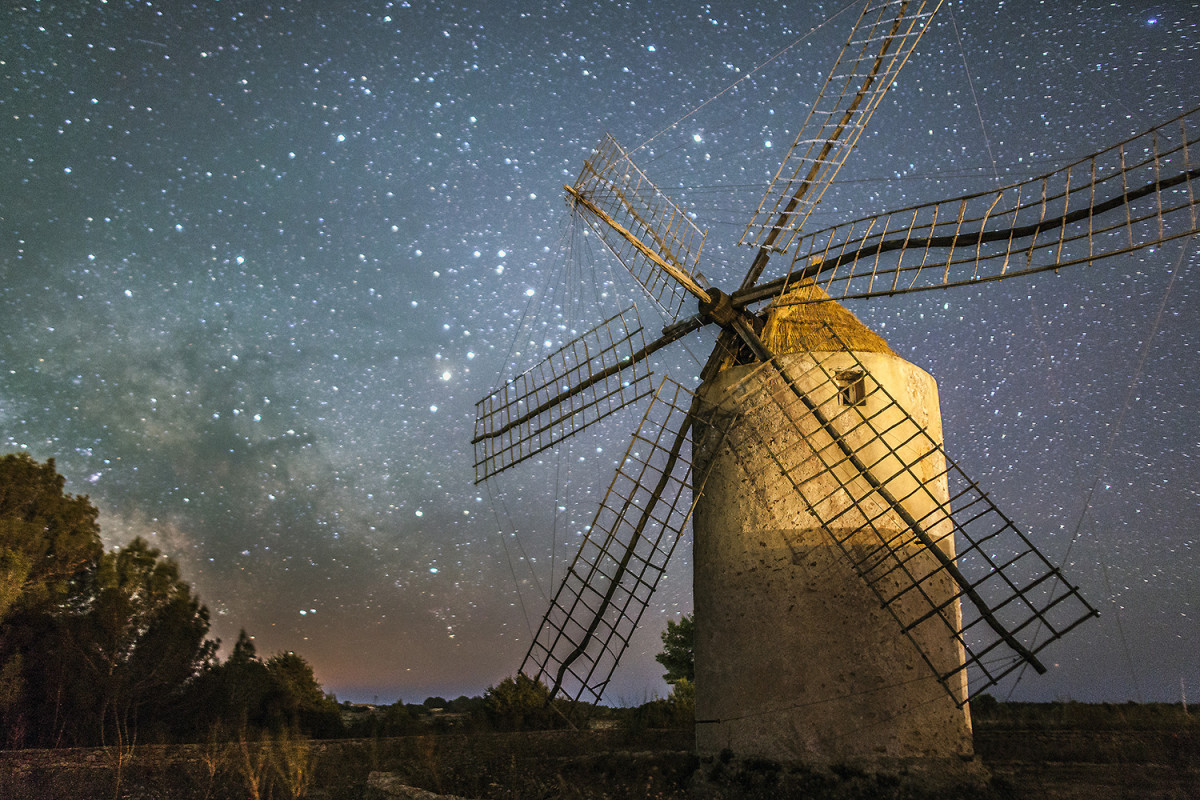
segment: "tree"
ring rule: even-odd
[[[692,615],[683,615],[678,622],[669,619],[666,630],[661,635],[664,647],[663,651],[655,658],[668,671],[662,676],[666,682],[675,686],[682,680],[692,682],[695,678],[694,649],[694,621]]]
[[[303,730],[314,736],[327,736],[339,734],[342,728],[341,719],[335,699],[325,694],[315,676],[312,668],[304,658],[292,651],[278,653],[265,663],[272,682],[271,715],[277,723],[296,730]]]
[[[438,696],[430,696],[425,699],[422,704],[427,709],[445,709],[449,703],[445,698]]]
[[[484,697],[484,714],[494,729],[508,731],[541,729],[559,727],[563,722],[562,716],[551,706],[549,689],[543,682],[533,680],[522,674],[512,677],[507,677],[496,686],[488,689]]]
[[[57,685],[56,676],[67,674],[62,619],[78,606],[102,551],[96,510],[87,497],[64,493],[65,479],[57,473],[53,458],[42,464],[23,453],[0,456],[0,729],[5,730],[5,744],[17,746],[39,735],[41,719],[29,702],[41,687]],[[67,719],[61,692],[50,706],[50,730],[62,730]]]
[[[42,465],[25,453],[7,455],[0,459],[0,621],[9,611],[18,607],[62,603],[71,592],[72,587],[102,553],[97,510],[86,497],[64,493],[65,479],[57,473],[54,458]]]
[[[341,736],[343,727],[336,700],[324,693],[307,661],[295,652],[282,652],[264,661],[258,656],[253,641],[243,630],[225,663],[211,663],[190,688],[185,705],[193,710],[181,732],[185,737],[198,738],[216,731],[219,735],[242,734],[248,731],[281,731],[286,729],[317,737]]]
[[[694,684],[686,678],[680,678],[673,685],[668,698],[656,698],[625,712],[625,721],[634,730],[649,728],[689,728],[694,725],[695,715],[695,697]]]
[[[266,724],[263,717],[267,699],[272,690],[272,680],[265,663],[258,657],[253,641],[243,628],[230,654],[223,663],[216,661],[210,662],[188,689],[183,705],[192,711],[181,720],[178,733],[185,738],[197,739],[214,735],[221,738],[249,728],[262,728]]]
[[[116,734],[122,741],[135,734],[139,717],[145,709],[162,710],[189,682],[196,678],[215,653],[216,643],[205,639],[209,629],[209,611],[192,595],[190,586],[181,580],[177,565],[139,537],[123,547],[103,555],[96,571],[94,592],[86,611],[76,618],[75,643],[85,669],[97,692],[97,713],[102,738]]]

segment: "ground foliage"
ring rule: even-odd
[[[1074,727],[1060,714],[1062,704],[1024,704],[1010,709],[1000,704],[998,715],[1025,718],[1032,727],[994,729],[976,745],[985,771],[976,779],[948,780],[916,771],[870,772],[849,764],[815,766],[736,757],[729,753],[699,757],[692,752],[692,729],[654,730],[628,725],[628,717],[615,717],[616,726],[603,730],[562,730],[501,733],[450,728],[436,734],[433,720],[445,718],[443,706],[429,705],[424,734],[310,742],[281,734],[169,747],[139,746],[130,755],[118,787],[115,749],[0,752],[0,784],[12,800],[54,797],[63,800],[109,796],[136,798],[315,798],[357,800],[366,797],[371,772],[387,772],[399,783],[435,792],[470,798],[518,798],[732,800],[795,798],[835,800],[949,800],[1075,800],[1079,798],[1176,798],[1200,796],[1200,743],[1190,716],[1177,709],[1143,709],[1161,725],[1151,730],[1121,727],[1143,710],[1120,705],[1071,710],[1100,724],[1099,729]]]

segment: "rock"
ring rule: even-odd
[[[365,796],[366,800],[464,800],[455,796],[438,794],[433,792],[404,784],[397,773],[372,771],[368,777],[367,788]]]

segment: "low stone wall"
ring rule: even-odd
[[[984,762],[998,761],[1041,762],[1068,762],[1102,764],[1158,764],[1186,768],[1200,768],[1200,735],[1189,729],[1173,731],[1151,730],[1119,730],[1093,731],[1062,729],[1037,730],[1025,729],[991,729],[980,726],[974,734],[976,752]]]

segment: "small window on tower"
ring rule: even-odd
[[[838,384],[841,404],[848,407],[857,406],[864,404],[866,395],[866,374],[860,370],[848,370],[837,373],[835,377]]]

